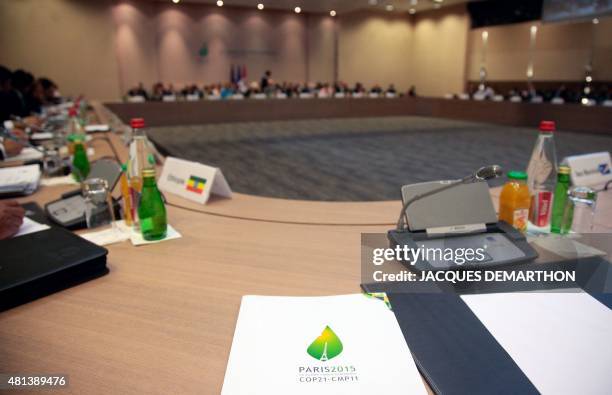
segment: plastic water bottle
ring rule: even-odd
[[[557,176],[557,160],[554,139],[555,123],[552,121],[541,121],[539,129],[540,133],[537,140],[530,159],[527,170],[528,176],[528,184],[531,196],[531,202],[529,216],[530,223],[538,228],[546,228],[542,230],[548,230],[550,226],[550,221],[553,199],[553,194],[555,187]]]

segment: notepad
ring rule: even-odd
[[[428,394],[394,315],[384,301],[360,294],[335,296],[307,297],[243,296],[221,395],[265,394],[270,395],[351,395],[355,394],[416,395]]]
[[[43,157],[43,153],[31,147],[26,147],[22,149],[21,153],[15,156],[7,157],[9,158],[4,159],[4,162],[9,163],[20,162],[24,162],[34,160],[41,160]]]
[[[542,394],[609,394],[612,387],[612,376],[610,372],[612,365],[612,310],[581,290],[576,289],[568,293],[514,293],[479,295],[465,295],[461,297],[479,319]]]
[[[35,191],[39,185],[41,174],[39,166],[35,164],[32,165],[7,167],[7,168],[0,168],[0,194],[29,194]]]

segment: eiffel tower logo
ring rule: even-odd
[[[312,357],[323,362],[330,360],[339,355],[343,349],[342,343],[338,337],[329,326],[326,326],[322,333],[311,343],[306,352]]]

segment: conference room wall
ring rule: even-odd
[[[120,96],[118,77],[118,69],[114,44],[114,29],[110,13],[113,0],[82,1],[76,0],[2,0],[0,4],[0,63],[12,69],[21,68],[28,70],[38,76],[48,76],[57,82],[63,94],[74,95],[85,92],[90,97],[104,99],[115,99]]]
[[[339,63],[338,67],[339,79],[352,85],[358,81],[368,86],[379,84],[384,87],[393,82],[399,90],[406,90],[416,81],[411,68],[412,62],[412,47],[413,29],[407,14],[401,13],[375,12],[358,12],[342,16],[339,20],[338,55]]]
[[[309,80],[313,82],[321,81],[330,82],[335,81],[335,71],[337,60],[336,46],[337,34],[337,19],[326,15],[310,14],[306,18],[307,26],[307,75]]]
[[[415,15],[413,22],[412,70],[415,78],[414,84],[419,95],[440,97],[449,92],[459,92],[463,90],[465,84],[467,39],[470,27],[470,18],[464,4],[443,8],[439,10]]]
[[[260,12],[256,10],[230,7],[213,7],[186,3],[176,6],[170,3],[151,3],[154,9],[151,15],[147,15],[146,5],[141,2],[130,2],[129,7],[122,3],[116,6],[113,14],[118,31],[117,44],[121,68],[121,78],[124,90],[142,80],[149,85],[157,80],[175,84],[176,88],[194,82],[200,84],[229,80],[230,66],[234,64],[247,65],[249,80],[258,80],[266,69],[273,70],[273,78],[277,80],[302,81],[306,79],[307,64],[306,55],[307,34],[306,17],[291,13],[274,11]],[[207,56],[200,56],[198,51],[205,46],[209,49]],[[158,71],[152,75],[141,72],[147,68]],[[143,17],[129,17],[124,14],[139,13]],[[130,56],[140,56],[139,61],[129,61]],[[132,38],[121,30],[136,32]]]
[[[485,30],[489,33],[486,54],[486,66],[489,80],[502,81],[525,80],[529,59],[533,55],[534,69],[534,79],[544,81],[575,81],[584,79],[585,66],[589,60],[591,41],[594,45],[593,49],[594,79],[599,80],[612,80],[612,41],[608,38],[612,37],[612,17],[600,18],[600,24],[594,25],[589,21],[567,23],[526,23],[475,29],[470,31],[467,57],[468,79],[478,80],[482,54],[482,34]],[[537,26],[536,43],[532,53],[530,47],[530,29],[532,25]]]

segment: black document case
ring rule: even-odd
[[[107,273],[106,258],[108,251],[66,230],[53,225],[50,229],[0,241],[0,312],[13,307],[101,276]],[[28,204],[24,205],[30,217],[40,222],[40,209],[34,205]]]

